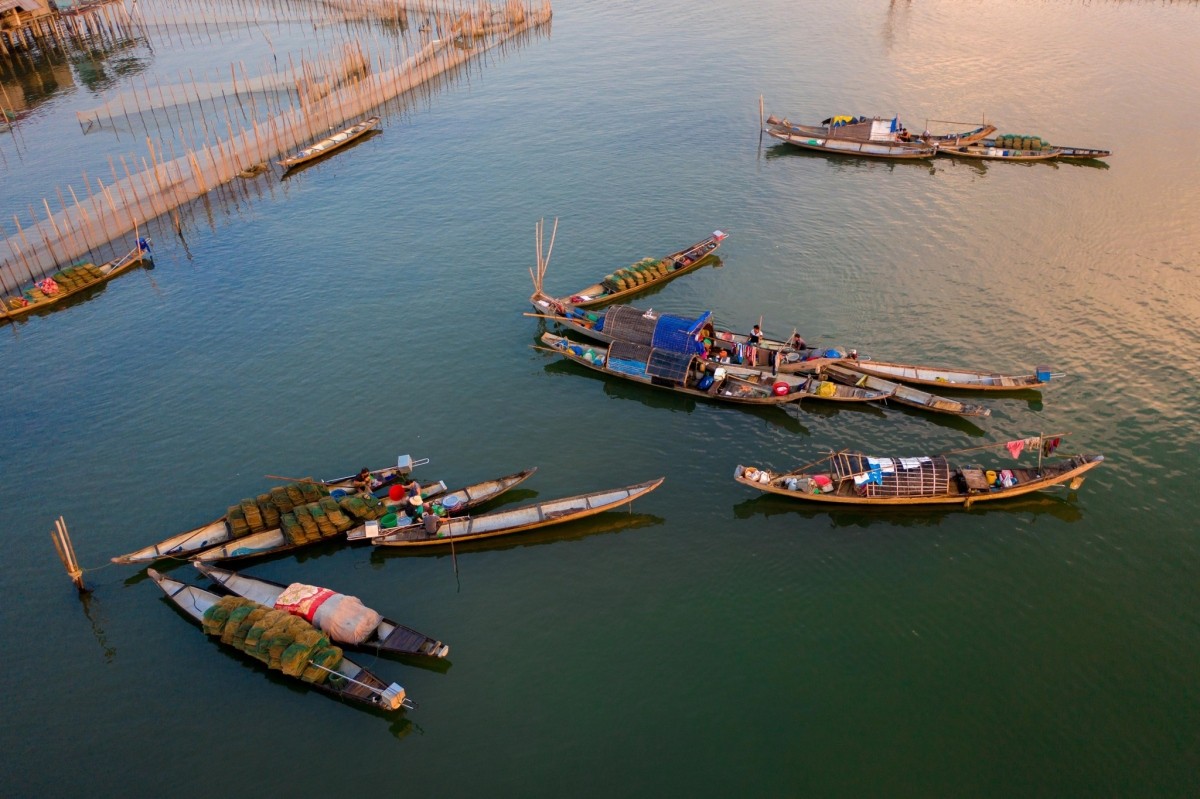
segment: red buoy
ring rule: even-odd
[[[389,497],[393,502],[399,501],[405,496],[405,488],[401,485],[397,484],[391,486],[388,493]]]

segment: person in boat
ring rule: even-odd
[[[369,494],[373,492],[373,481],[371,473],[367,467],[363,467],[353,481],[353,485],[362,493]]]
[[[428,512],[424,514],[423,523],[424,529],[427,537],[435,537],[442,520],[435,512]]]
[[[856,349],[851,349],[848,354],[848,358],[852,360],[858,360],[859,357]]]
[[[802,336],[798,332],[794,332],[787,345],[792,349],[798,352],[803,351],[807,349],[806,343]]]
[[[761,342],[762,332],[759,325],[755,324],[752,329],[752,333],[748,336],[747,357],[747,362],[752,367],[757,366],[758,354],[758,346]]]
[[[406,506],[407,512],[411,519],[415,522],[421,521],[426,514],[428,509],[419,494],[415,496],[409,496],[406,501]]]

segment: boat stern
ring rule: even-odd
[[[405,689],[396,683],[391,683],[387,688],[377,694],[379,704],[385,709],[393,711],[411,707],[411,703],[407,701]]]

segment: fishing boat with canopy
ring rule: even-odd
[[[1073,491],[1082,485],[1086,473],[1104,461],[1104,456],[1096,454],[1080,454],[1049,460],[1067,434],[1059,433],[963,449],[938,455],[910,457],[879,457],[851,451],[830,452],[826,457],[782,473],[752,466],[737,465],[733,479],[747,487],[805,502],[856,505],[960,505],[968,507],[977,502],[1001,500],[1066,484]],[[998,462],[991,465],[952,462],[949,457],[995,449],[1006,450],[1015,458],[1025,452],[1037,450],[1037,464],[1029,467],[1006,467]]]
[[[937,145],[924,143],[910,134],[895,116],[890,119],[875,117],[839,115],[828,118],[819,125],[792,124],[787,118],[779,118],[772,115],[765,120],[765,133],[782,142],[804,149],[854,156],[894,159],[921,159],[933,157],[937,151]]]

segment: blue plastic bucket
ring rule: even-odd
[[[1046,366],[1039,366],[1036,370],[1036,377],[1038,382],[1043,383],[1049,382],[1052,376],[1050,367]]]
[[[330,496],[334,499],[340,499],[346,496],[347,492],[341,489],[335,489],[331,491]]]

